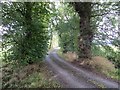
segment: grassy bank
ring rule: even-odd
[[[115,80],[120,81],[120,69],[114,68],[114,66],[108,59],[101,57],[97,57],[97,58],[89,62],[92,62],[90,66],[92,66],[89,68],[94,67],[92,69],[96,70],[95,71],[103,74],[109,78],[111,78]],[[57,53],[61,58],[65,58],[63,59],[69,62],[74,62],[76,59],[77,61],[77,59],[74,54],[74,52],[72,56],[72,53],[63,54],[60,49],[59,51],[58,49]]]
[[[44,62],[41,62],[37,64],[26,65],[28,66],[23,66],[18,68],[18,67],[13,69],[10,64],[9,66],[8,64],[8,66],[3,68],[3,75],[2,80],[3,78],[2,87],[3,88],[56,88],[60,87],[60,84],[52,77],[54,77],[52,73]]]

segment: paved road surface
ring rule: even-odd
[[[102,88],[100,87],[105,88],[118,88],[119,84],[118,86],[118,83],[107,79],[101,78],[103,77],[97,76],[98,75],[91,73],[93,72],[86,71],[82,69],[75,66],[74,66],[68,62],[67,62],[59,57],[56,53],[56,50],[55,50],[51,52],[50,51],[49,55],[46,56],[46,62],[54,73],[55,73],[55,77],[62,83],[65,88]]]

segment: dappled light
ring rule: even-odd
[[[0,75],[0,79],[2,80],[1,89],[11,88],[69,88],[118,88],[118,82],[120,82],[120,43],[119,16],[120,6],[118,2],[112,2],[100,0],[100,2],[94,2],[96,1],[88,2],[69,2],[59,1],[53,2],[56,0],[49,0],[49,2],[45,2],[48,0],[41,2],[2,2],[2,10],[0,11],[2,14],[2,24],[0,27],[0,51],[1,49],[0,56],[0,66],[1,70]]]

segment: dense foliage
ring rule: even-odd
[[[91,19],[90,23],[91,27],[90,27],[93,32],[94,35],[92,43],[92,55],[95,56],[102,56],[107,58],[111,61],[117,66],[115,67],[119,67],[120,61],[119,62],[120,57],[119,48],[119,39],[118,18],[118,11],[119,13],[118,3],[92,3]],[[80,30],[79,25],[79,18],[77,13],[75,13],[75,11],[73,7],[67,3],[60,3],[60,4],[59,8],[55,8],[55,14],[52,18],[53,23],[51,23],[53,28],[58,32],[59,40],[59,45],[64,53],[69,51],[76,52],[79,54],[78,51],[79,51],[78,47],[79,42],[78,44]],[[86,32],[86,30],[83,31]]]
[[[3,49],[7,51],[4,52],[5,57],[5,61],[11,62],[12,61],[19,62],[23,64],[29,64],[37,61],[42,60],[47,51],[48,43],[48,34],[47,27],[49,15],[49,11],[47,9],[49,8],[48,3],[41,3],[24,2],[20,2],[14,3],[11,2],[7,3],[3,3],[2,12],[3,10],[3,30],[4,28],[3,34],[4,32],[3,39]]]
[[[92,16],[91,20],[92,18],[92,27],[94,30],[94,36],[92,48],[93,55],[102,56],[108,58],[108,60],[112,61],[115,65],[116,67],[120,67],[119,64],[120,66],[120,52],[119,47],[120,43],[119,45],[120,39],[119,41],[119,36],[120,30],[119,32],[118,25],[119,21],[118,20],[119,8],[119,4],[118,2],[114,3],[113,1],[113,3],[109,2],[108,3],[104,2],[105,3],[101,3],[93,4]]]
[[[57,31],[59,38],[59,45],[64,53],[69,52],[67,51],[72,51],[72,52],[76,51],[77,52],[78,43],[76,42],[78,42],[77,37],[78,39],[79,30],[78,21],[79,23],[78,15],[74,12],[72,11],[74,11],[73,7],[70,7],[69,4],[62,4],[62,5],[58,7],[60,8],[54,8],[56,14],[52,17],[52,24],[51,22],[52,26],[52,30],[54,28],[55,30],[53,31]],[[60,17],[57,17],[58,16]]]
[[[1,77],[3,82],[2,84],[2,88],[20,88],[31,87],[29,88],[38,87],[49,87],[47,88],[54,87],[59,87],[56,82],[50,81],[55,78],[53,75],[49,77],[49,75],[47,72],[53,73],[46,67],[47,65],[42,61],[47,53],[51,51],[51,48],[54,49],[54,45],[57,46],[57,43],[60,48],[58,55],[66,59],[68,55],[68,61],[77,61],[77,64],[93,69],[96,68],[100,73],[106,71],[105,73],[110,75],[110,76],[118,79],[119,74],[120,70],[120,34],[119,25],[120,3],[108,2],[74,2],[70,3],[64,2],[24,2],[2,2],[2,24],[0,28],[1,29],[0,34],[2,34],[2,40],[0,39],[0,45],[2,45],[0,55],[0,62],[2,58],[4,63],[0,63],[0,65],[4,64],[1,68],[3,76]],[[91,63],[87,63],[89,59]],[[86,61],[81,63],[82,60]],[[50,59],[54,59],[51,56]],[[115,67],[118,68],[119,69],[115,69]],[[15,68],[12,66],[15,65]],[[1,28],[2,25],[2,30]]]
[[[91,21],[90,22],[90,29],[93,33],[88,33],[86,32],[89,28],[85,30],[82,30],[83,35],[82,33],[81,35],[81,29],[80,28],[85,26],[80,26],[80,25],[84,20],[82,22],[82,16],[84,17],[83,15],[76,11],[79,6],[75,9],[75,5],[73,3],[62,3],[58,2],[54,3],[44,3],[46,2],[34,3],[36,2],[30,3],[21,2],[17,3],[3,3],[3,30],[4,28],[3,34],[4,32],[3,39],[3,48],[5,60],[9,62],[10,61],[15,61],[25,63],[29,63],[40,60],[42,58],[43,58],[47,51],[48,45],[51,47],[52,38],[56,32],[59,38],[59,45],[64,53],[70,51],[78,53],[80,57],[82,52],[80,45],[85,44],[84,47],[85,48],[91,45],[92,47],[92,55],[98,55],[106,57],[114,63],[115,63],[116,67],[119,67],[119,52],[120,54],[119,47],[119,42],[120,44],[119,37],[118,21],[119,7],[119,3],[110,3],[112,2],[104,3],[91,3],[91,12],[89,17]],[[86,46],[88,42],[86,41],[89,40],[84,35],[84,34],[89,37],[90,35],[94,35],[91,40],[88,46]],[[84,43],[80,44],[79,40],[81,40],[79,36],[84,37],[85,41],[83,40]],[[89,13],[90,12],[86,10],[86,12],[88,12]],[[83,6],[81,8],[85,6],[83,4]]]

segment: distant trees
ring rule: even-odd
[[[69,3],[64,3],[66,4],[61,3],[60,4],[59,8],[54,8],[54,13],[55,13],[51,19],[52,23],[50,24],[52,28],[51,27],[51,31],[53,28],[55,32],[56,31],[58,33],[59,39],[59,45],[61,48],[63,52],[63,53],[67,53],[69,51],[73,52],[77,52],[78,48],[77,49],[78,45],[78,40],[79,28],[78,24],[79,26],[79,21],[77,13],[74,12],[74,8],[70,6],[69,7]]]

